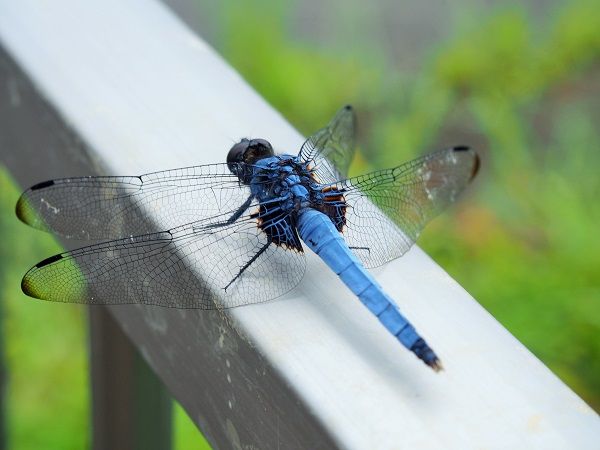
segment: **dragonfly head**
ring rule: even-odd
[[[251,140],[244,138],[230,149],[227,158],[227,164],[231,172],[240,178],[240,182],[249,183],[252,174],[249,166],[254,165],[258,160],[275,155],[273,149],[270,143],[263,139],[253,139]]]

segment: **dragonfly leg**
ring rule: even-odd
[[[238,209],[227,221],[226,224],[231,224],[241,217],[241,216],[249,207],[254,197],[254,195],[250,195],[248,198]]]
[[[239,278],[243,273],[253,262],[257,260],[264,251],[271,245],[271,241],[269,240],[249,261],[245,264],[235,276],[224,288],[225,291],[233,284],[235,280]]]
[[[216,222],[211,224],[202,226],[203,227],[193,228],[197,231],[202,231],[225,226],[233,224],[236,220],[240,218],[244,212],[248,209],[254,197],[253,195],[250,195],[248,199],[237,209],[235,213],[225,221]]]

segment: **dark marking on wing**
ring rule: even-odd
[[[49,180],[47,181],[41,182],[31,187],[30,190],[34,191],[35,190],[43,189],[44,188],[49,187],[55,184],[54,180]]]
[[[63,258],[62,254],[59,254],[52,256],[45,259],[37,264],[36,264],[35,268],[40,268],[55,262]]]
[[[481,164],[479,155],[475,153],[474,158],[472,169],[469,180],[468,181],[470,182],[476,176],[479,171],[480,167]],[[453,147],[453,151],[456,152],[466,152],[470,151],[470,147],[462,145],[461,146],[457,146]]]

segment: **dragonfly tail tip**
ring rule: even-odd
[[[443,367],[440,360],[435,353],[429,346],[424,339],[420,338],[411,346],[410,350],[420,359],[427,365],[432,368],[435,372],[439,372],[443,370]]]
[[[435,358],[434,360],[426,364],[428,365],[437,373],[444,371],[444,368],[441,362],[438,358]]]

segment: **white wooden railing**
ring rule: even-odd
[[[455,449],[486,448],[593,449],[600,444],[600,421],[598,416],[417,247],[408,254],[377,272],[378,279],[440,355],[446,370],[436,375],[397,342],[316,257],[309,257],[306,280],[284,300],[231,310],[227,316],[199,311],[130,306],[109,307],[111,315],[215,448],[244,448]],[[290,152],[299,148],[303,138],[235,73],[219,56],[160,4],[151,0],[85,2],[74,0],[0,0],[0,85],[3,102],[19,100],[0,126],[0,132],[13,135],[14,148],[1,149],[3,161],[23,187],[49,178],[85,174],[139,174],[157,170],[222,161],[232,143],[242,137],[265,137],[278,149]],[[119,424],[95,419],[95,448],[117,448],[106,440]],[[95,364],[118,364],[105,355],[127,344],[108,344]],[[118,398],[101,404],[104,415],[119,407]]]

